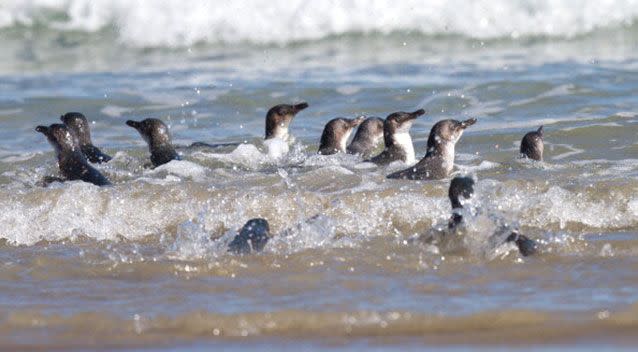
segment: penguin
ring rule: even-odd
[[[477,119],[473,118],[463,121],[459,121],[450,119],[437,122],[432,128],[427,143],[427,152],[424,158],[420,160],[417,164],[406,169],[388,175],[387,178],[392,179],[429,180],[442,179],[448,177],[453,169],[455,156],[455,146],[466,128],[476,123]]]
[[[414,163],[415,159],[414,149],[411,137],[409,131],[415,119],[425,113],[424,109],[420,109],[411,113],[403,112],[396,112],[388,115],[384,122],[384,135],[385,149],[378,155],[366,161],[372,162],[378,165],[387,165],[394,161],[400,160],[408,164]]]
[[[240,255],[245,255],[254,252],[258,252],[262,251],[271,237],[269,224],[267,220],[262,218],[255,218],[249,220],[242,228],[239,233],[234,238],[228,246],[228,252]]]
[[[520,152],[522,156],[533,160],[539,161],[543,161],[543,153],[544,149],[543,136],[544,135],[543,126],[541,125],[536,131],[528,132],[523,138],[521,142],[520,148]]]
[[[136,121],[130,120],[126,121],[127,125],[136,129],[147,143],[151,154],[150,158],[153,165],[155,167],[165,164],[173,160],[179,160],[181,159],[172,144],[168,128],[161,120],[153,118],[148,118],[141,121]]]
[[[339,153],[345,153],[347,141],[353,130],[364,121],[365,117],[361,116],[354,119],[342,118],[341,117],[330,120],[325,126],[321,138],[318,153],[324,155],[329,155]]]
[[[459,227],[463,224],[464,220],[462,213],[463,208],[462,199],[470,199],[474,193],[474,186],[475,182],[471,177],[463,176],[458,176],[451,181],[449,186],[448,195],[452,208],[452,214],[448,222],[447,233],[443,236],[449,236],[457,232]],[[536,254],[538,250],[538,246],[537,242],[520,233],[518,229],[512,229],[508,227],[506,228],[500,228],[491,236],[494,240],[498,241],[503,238],[502,232],[506,231],[510,234],[505,238],[504,242],[513,242],[516,246],[522,256],[528,256]]]
[[[274,106],[267,112],[265,128],[265,140],[277,138],[287,141],[289,137],[289,128],[290,124],[298,112],[305,109],[309,106],[307,102],[303,102],[295,105],[282,104]]]
[[[108,179],[97,170],[89,164],[85,156],[82,152],[75,135],[63,124],[53,124],[49,126],[36,126],[36,131],[45,135],[55,151],[58,160],[58,164],[62,179],[54,178],[47,178],[44,182],[49,183],[53,181],[72,180],[81,180],[99,186],[105,186],[111,184]]]
[[[378,117],[368,117],[360,124],[351,143],[347,148],[347,153],[352,154],[359,155],[364,159],[369,159],[374,151],[383,140],[384,120]]]
[[[74,112],[68,112],[60,117],[61,121],[65,124],[70,132],[74,134],[78,141],[82,152],[91,163],[106,163],[112,159],[110,156],[104,153],[98,148],[92,144],[89,126],[87,119],[82,113]]]

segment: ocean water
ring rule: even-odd
[[[483,348],[562,349],[632,348],[637,342],[638,312],[638,1],[344,1],[239,1],[226,3],[194,1],[3,0],[0,4],[0,315],[0,350],[41,349],[205,350],[214,347],[230,350],[399,350]],[[460,252],[448,253],[410,240],[447,221],[451,210],[446,192],[450,179],[427,182],[387,180],[385,175],[406,165],[372,166],[351,155],[316,156],[322,126],[333,117],[381,116],[420,108],[427,110],[410,129],[418,159],[423,156],[430,127],[441,118],[479,118],[457,143],[455,172],[477,178],[475,205],[485,214],[471,219],[470,233]],[[55,183],[45,188],[39,185],[44,176],[57,173],[56,156],[35,125],[55,123],[67,111],[82,111],[91,121],[93,142],[115,158],[107,164],[97,166],[115,185],[103,188],[80,182]],[[180,149],[183,159],[154,169],[144,168],[149,156],[145,143],[125,120],[157,117],[168,123],[175,143],[242,143],[217,149]],[[311,106],[297,115],[289,130],[295,138],[287,155],[274,157],[263,142],[265,113],[272,105],[305,101]],[[238,229],[251,217],[267,218],[275,235],[262,254],[244,256],[229,255],[225,248]],[[491,248],[485,240],[496,218],[519,226],[522,232],[541,243],[539,256],[523,258],[509,247]],[[541,125],[545,128],[545,162],[539,163],[517,159],[521,136]]]

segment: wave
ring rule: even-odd
[[[207,253],[224,255],[226,247],[209,243],[211,235],[218,237],[240,228],[248,218],[267,217],[276,233],[289,232],[274,244],[275,251],[293,253],[304,249],[347,246],[375,237],[396,234],[407,236],[424,232],[437,222],[447,221],[450,209],[446,195],[447,183],[410,184],[388,185],[383,183],[383,171],[357,173],[348,168],[332,165],[328,162],[289,173],[282,169],[263,163],[262,157],[253,156],[253,167],[263,166],[255,171],[244,165],[246,156],[234,154],[236,166],[221,168],[217,158],[204,166],[188,161],[175,161],[154,170],[135,171],[142,165],[121,153],[116,154],[112,162],[121,167],[128,164],[131,169],[117,172],[112,165],[101,167],[116,186],[101,188],[80,181],[51,185],[48,189],[20,184],[25,179],[40,179],[47,169],[37,168],[38,175],[28,175],[21,171],[13,174],[14,182],[0,189],[0,239],[16,245],[32,245],[42,240],[55,241],[83,236],[97,240],[115,240],[119,238],[136,241],[150,235],[177,234],[178,242],[175,255],[181,258],[200,258],[200,253],[195,249],[213,246]],[[610,163],[602,170],[614,179],[621,173],[630,177],[626,182],[620,183],[591,179],[585,181],[592,186],[574,190],[567,186],[549,185],[544,182],[480,180],[477,187],[483,208],[500,213],[507,209],[504,216],[537,234],[583,233],[634,230],[638,227],[638,195],[627,191],[638,186],[631,176],[638,166],[634,159]],[[321,213],[328,218],[312,218]]]
[[[638,8],[633,0],[584,1],[558,0],[486,0],[430,1],[426,5],[417,0],[394,2],[387,0],[341,0],[321,1],[299,0],[247,0],[227,2],[214,2],[190,0],[142,0],[134,2],[127,0],[4,0],[0,5],[0,30],[15,27],[35,27],[56,31],[77,31],[91,33],[106,30],[114,30],[119,41],[127,45],[139,47],[182,47],[202,43],[230,43],[247,42],[259,44],[284,44],[292,42],[315,40],[352,33],[369,34],[389,34],[395,32],[429,35],[456,35],[480,39],[534,37],[550,37],[569,38],[590,33],[599,29],[629,27],[638,22]]]

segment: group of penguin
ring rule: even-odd
[[[387,116],[385,120],[378,117],[334,118],[325,125],[320,141],[318,153],[324,155],[346,153],[360,155],[365,161],[384,166],[398,160],[412,166],[386,176],[391,179],[430,180],[443,179],[449,176],[454,166],[455,146],[465,129],[478,122],[474,118],[463,121],[448,119],[436,122],[431,129],[427,144],[427,154],[416,164],[414,148],[409,131],[415,119],[426,113],[423,109],[412,112],[396,112]],[[111,185],[110,181],[89,163],[106,163],[112,158],[92,144],[87,118],[79,112],[70,112],[61,116],[62,124],[58,123],[47,126],[37,126],[36,131],[45,135],[56,152],[60,177],[45,176],[44,184],[68,180],[80,180],[100,186]],[[126,124],[138,131],[149,147],[151,164],[156,167],[181,158],[172,143],[168,128],[160,119],[148,118],[141,121],[127,120]],[[261,251],[271,237],[268,221],[257,217],[246,223],[228,246],[228,251],[237,254],[247,254]],[[279,139],[289,142],[289,127],[296,114],[308,107],[306,102],[295,104],[282,104],[272,107],[267,113],[265,139]],[[445,236],[454,236],[463,225],[462,198],[470,198],[474,193],[474,181],[471,177],[459,176],[451,181],[448,193],[453,213],[448,223]],[[527,133],[523,138],[520,147],[521,156],[534,160],[543,161],[543,125],[538,130]],[[503,241],[514,243],[523,257],[537,252],[537,242],[519,233],[515,228],[508,233]],[[385,147],[379,155],[372,155],[383,139]],[[191,147],[217,146],[197,141]],[[356,128],[357,132],[348,146],[347,141]],[[434,242],[437,240],[427,237],[426,242]]]

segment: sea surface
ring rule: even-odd
[[[0,8],[0,350],[142,349],[147,350],[308,350],[537,349],[632,349],[638,344],[638,1],[309,1],[162,1],[2,0]],[[475,208],[480,209],[458,251],[448,252],[412,239],[446,223],[451,211],[446,192],[450,179],[426,182],[388,180],[384,176],[405,166],[400,163],[378,168],[352,155],[318,156],[316,152],[324,124],[333,117],[379,116],[425,108],[411,130],[418,159],[423,156],[430,127],[441,119],[479,118],[457,143],[455,173],[477,179]],[[58,173],[54,152],[34,126],[59,122],[59,115],[78,110],[90,119],[94,143],[115,158],[98,167],[115,185],[101,188],[78,181],[41,186],[42,178]],[[144,168],[150,157],[145,143],[125,120],[157,117],[168,123],[175,145],[184,146],[197,142],[241,144],[214,149],[179,149],[183,159],[154,169]],[[265,113],[275,104],[303,102],[311,106],[296,116],[289,131],[295,138],[287,155],[275,157],[263,142]],[[262,254],[242,256],[227,253],[227,244],[246,221],[254,216],[267,218],[275,235]],[[492,247],[486,239],[497,221],[509,223],[540,243],[540,255],[523,258],[509,246]],[[545,131],[545,162],[532,162],[517,158],[521,136],[542,126]]]

